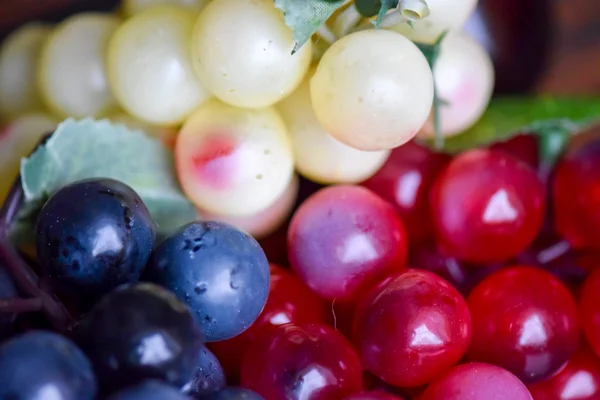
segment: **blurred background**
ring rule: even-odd
[[[496,93],[515,93],[531,91],[564,95],[573,94],[592,94],[600,92],[600,8],[599,0],[480,0],[478,11],[468,24],[467,29],[484,44],[493,56],[497,74]],[[57,21],[73,13],[85,10],[111,10],[118,6],[118,0],[0,0],[0,40],[17,27],[28,20]]]

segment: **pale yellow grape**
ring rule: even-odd
[[[433,76],[427,61],[419,49],[405,37],[395,32],[383,30],[364,30],[344,37],[336,42],[327,50],[319,63],[315,74],[310,81],[312,104],[316,115],[323,128],[341,142],[360,150],[387,150],[401,145],[413,138],[427,120],[433,101]]]
[[[323,184],[357,183],[371,177],[383,164],[389,155],[390,150],[374,151],[361,151],[342,143],[326,132],[316,118],[313,109],[310,96],[309,78],[307,78],[294,93],[278,103],[277,108],[280,112],[288,128],[292,142],[296,168],[298,172],[310,180]],[[311,70],[309,76],[313,75]]]
[[[0,127],[0,177],[0,203],[4,200],[14,180],[19,175],[20,164],[21,158],[28,156],[38,143],[42,136],[55,130],[58,123],[53,116],[43,113],[32,113],[25,114],[14,120],[4,127]]]
[[[160,6],[136,15],[124,23],[113,36],[110,42],[108,53],[108,67],[111,86],[121,106],[131,115],[148,122],[160,125],[172,125],[180,123],[200,105],[211,96],[203,87],[193,70],[189,44],[196,14],[183,8],[172,6]]]
[[[205,220],[220,221],[234,226],[245,231],[257,239],[261,239],[266,237],[275,232],[287,219],[290,215],[297,198],[299,190],[299,180],[295,174],[284,192],[275,202],[265,209],[253,215],[244,217],[233,217],[225,215],[218,215],[203,211],[200,211],[201,218]]]
[[[173,5],[187,8],[191,11],[200,12],[210,0],[123,0],[123,9],[126,16],[131,16],[147,10],[153,7],[163,5]]]
[[[440,106],[440,113],[441,131],[444,136],[452,136],[460,133],[469,128],[476,123],[486,109],[492,96],[495,78],[493,64],[489,56],[483,47],[472,38],[461,32],[455,32],[444,39],[441,45],[440,54],[434,68],[434,78],[439,97],[447,103]],[[431,118],[420,135],[432,137],[434,133],[432,120]]]
[[[412,22],[412,27],[407,23],[401,23],[389,28],[404,35],[413,41],[425,43],[433,43],[446,31],[452,31],[463,27],[476,8],[477,0],[426,0],[430,13],[429,15],[421,20]]]
[[[37,66],[42,45],[51,30],[50,27],[36,23],[32,23],[23,26],[6,38],[0,48],[0,118],[9,119],[15,118],[25,113],[42,110],[43,106],[36,79]]]
[[[44,99],[49,107],[58,115],[65,117],[78,117],[97,116],[110,111],[116,107],[116,102],[108,83],[105,66],[106,60],[106,48],[110,37],[119,25],[120,19],[110,14],[94,13],[81,13],[67,19],[58,26],[44,45],[38,72],[40,88]]]
[[[175,138],[178,132],[178,128],[174,127],[167,127],[155,125],[140,120],[124,112],[119,112],[109,116],[110,120],[115,123],[120,123],[126,126],[127,128],[135,130],[140,130],[144,132],[148,135],[158,139],[169,148],[174,148]]]
[[[285,24],[283,13],[275,8],[273,0],[213,0],[204,8],[195,26],[192,42],[192,51],[195,69],[202,82],[215,96],[227,103],[241,107],[258,108],[272,105],[293,91],[300,83],[308,70],[312,55],[312,42],[308,42],[295,54],[291,55],[294,45],[292,30]]]
[[[196,206],[211,213],[236,217],[251,216],[269,207],[284,193],[293,175],[293,153],[286,126],[278,112],[272,107],[260,109],[245,109],[225,104],[215,99],[204,104],[186,121],[176,140],[175,154],[178,177],[184,191]]]

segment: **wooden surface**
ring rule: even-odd
[[[554,17],[554,34],[551,45],[549,66],[541,77],[537,88],[539,92],[565,95],[570,94],[600,94],[600,0],[551,0]],[[61,15],[61,9],[73,12],[90,7],[98,9],[113,7],[117,0],[0,0],[0,37],[25,21],[38,18],[53,20]]]

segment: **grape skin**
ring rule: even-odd
[[[255,108],[271,106],[294,90],[305,76],[312,58],[312,44],[309,40],[296,54],[291,54],[295,44],[291,30],[285,23],[282,12],[275,8],[272,0],[214,0],[205,7],[196,23],[192,41],[192,50],[195,69],[202,82],[216,97],[229,104],[242,107]]]
[[[361,151],[342,143],[325,131],[317,119],[313,110],[310,94],[310,78],[314,73],[314,69],[308,72],[307,77],[294,93],[278,103],[277,108],[281,114],[288,128],[293,145],[296,168],[302,175],[311,180],[322,184],[351,183],[357,183],[370,177],[382,166],[390,154],[388,150],[378,151]]]
[[[42,49],[41,59],[38,69],[38,81],[43,98],[46,104],[53,112],[62,117],[81,117],[96,116],[109,112],[116,107],[116,101],[110,89],[106,75],[105,60],[105,50],[110,37],[120,24],[120,20],[115,16],[109,14],[95,13],[80,13],[69,18],[60,24],[48,39]]]
[[[15,399],[19,400],[40,399],[57,399],[92,400],[96,398],[97,385],[90,362],[75,344],[63,336],[53,333],[42,331],[32,331],[4,342],[0,348],[0,399]]]
[[[25,25],[14,32],[4,40],[0,49],[0,120],[3,116],[6,119],[19,117],[23,114],[43,109],[43,103],[38,89],[36,80],[37,64],[43,42],[51,31],[50,27],[36,23],[31,23]]]
[[[189,50],[189,38],[192,32],[196,13],[174,6],[162,6],[150,9],[133,17],[122,25],[113,36],[108,47],[108,65],[110,84],[120,104],[129,114],[149,123],[160,125],[174,125],[180,123],[210,96],[195,75]]]
[[[227,105],[216,100],[212,100],[202,106],[186,121],[177,139],[175,151],[177,174],[184,191],[196,206],[211,213],[233,217],[241,217],[250,216],[271,206],[284,192],[293,176],[293,159],[292,148],[285,125],[281,117],[273,108],[255,109],[243,109]]]
[[[179,392],[174,388],[159,381],[149,380],[135,386],[127,388],[112,395],[106,400],[190,400],[190,398]]]
[[[325,130],[343,143],[361,150],[385,150],[400,146],[412,139],[423,126],[427,119],[433,102],[433,76],[427,61],[417,46],[401,35],[387,30],[364,30],[344,37],[336,42],[325,52],[310,83],[312,103],[316,115]]]
[[[122,6],[125,14],[129,17],[139,13],[143,12],[152,7],[170,4],[187,8],[191,11],[200,12],[211,0],[123,0]]]
[[[441,44],[440,55],[434,67],[434,77],[438,97],[448,103],[440,106],[440,113],[441,131],[444,136],[453,136],[464,131],[477,122],[486,109],[492,96],[495,78],[493,64],[489,56],[483,47],[472,38],[461,32],[456,32],[446,37]],[[426,137],[434,137],[434,128],[431,118],[419,135]]]
[[[419,21],[413,21],[411,26],[406,23],[402,23],[389,28],[405,36],[413,41],[432,44],[445,32],[450,32],[462,27],[473,13],[477,4],[477,0],[426,0],[430,13],[427,17]]]

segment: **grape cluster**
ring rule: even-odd
[[[570,146],[550,172],[538,152],[538,138],[524,133],[506,141],[453,154],[437,152],[422,143],[438,133],[449,138],[471,128],[487,109],[496,77],[488,53],[462,30],[475,7],[476,0],[427,0],[429,17],[410,23],[385,18],[377,30],[371,23],[382,1],[348,1],[299,49],[283,12],[270,0],[125,0],[118,12],[76,14],[54,27],[32,23],[16,31],[0,48],[0,115],[9,123],[0,135],[0,197],[7,200],[0,211],[0,400],[576,400],[600,398],[600,272],[597,268],[600,245],[600,140],[594,135]],[[144,199],[129,184],[97,175],[66,184],[46,198],[35,223],[35,244],[27,258],[7,236],[22,192],[2,183],[19,176],[19,163],[62,118],[104,117],[157,138],[174,157],[173,172],[185,194],[200,216],[162,238]],[[423,46],[433,46],[439,53],[432,64]]]

